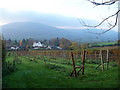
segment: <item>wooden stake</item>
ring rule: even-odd
[[[85,57],[85,53],[86,51],[84,49],[82,57],[82,75],[84,75],[84,69]]]
[[[103,61],[102,50],[100,50],[100,55],[101,59],[102,71],[104,70],[104,65]]]
[[[77,75],[75,66],[74,57],[73,53],[71,52],[72,59],[73,67],[74,76],[76,77]]]
[[[95,60],[97,60],[97,56],[96,55],[97,55],[97,51],[95,51],[95,56]]]
[[[109,61],[109,50],[107,48],[107,55],[106,60],[107,58],[107,69],[108,71]]]

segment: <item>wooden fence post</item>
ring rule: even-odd
[[[84,49],[82,57],[82,75],[84,75],[84,67],[85,59],[85,55],[86,51]]]
[[[95,60],[97,60],[97,51],[95,51]]]
[[[100,55],[101,59],[102,71],[104,70],[104,65],[103,61],[102,50],[100,50]]]
[[[75,78],[77,75],[75,66],[74,57],[73,53],[71,52],[72,59],[73,67],[73,71]]]
[[[107,48],[107,55],[106,60],[107,58],[107,69],[108,71],[109,61],[109,50]]]

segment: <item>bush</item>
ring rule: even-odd
[[[15,61],[11,62],[7,61],[9,62],[5,62],[2,69],[3,70],[3,74],[2,72],[3,76],[8,75],[12,72],[13,72],[17,69],[15,63]]]
[[[15,60],[14,60],[11,62],[8,61],[7,63],[6,59],[6,55],[5,42],[6,41],[2,40],[2,76],[4,77],[6,75],[10,74],[10,73],[15,71],[16,69],[16,67]]]

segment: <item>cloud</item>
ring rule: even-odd
[[[17,11],[15,12],[9,11],[5,9],[0,9],[0,10],[2,14],[0,14],[1,16],[0,21],[1,19],[0,23],[1,25],[4,24],[14,22],[37,22],[45,24],[51,26],[58,28],[67,29],[83,29],[87,27],[83,27],[80,23],[77,18],[68,16],[65,16],[57,14],[55,14],[41,13],[34,11]],[[88,25],[95,25],[99,23],[97,20],[94,20],[85,18],[81,18],[79,19],[83,21]],[[103,25],[102,28],[103,29],[107,28],[108,27]],[[97,27],[100,29],[101,29],[101,27]]]
[[[64,16],[57,14],[52,14],[40,13],[33,11],[35,12],[31,11],[23,11],[11,12],[5,9],[1,9],[0,11],[2,12],[1,16],[0,20],[1,18],[2,23],[19,22],[26,21],[38,22],[53,26],[77,26],[75,25],[79,26],[80,26],[80,25],[76,18],[72,17]]]
[[[114,7],[116,6],[114,5],[113,4],[110,8],[109,6],[110,9],[108,9],[108,6],[98,7],[94,7],[92,3],[91,3],[86,0],[2,0],[0,3],[0,8],[3,8],[13,12],[24,11],[24,12],[29,11],[33,11],[41,13],[53,14],[57,14],[66,16],[75,17],[90,19],[96,20],[100,20],[102,15],[102,17],[103,17],[108,15],[112,13],[118,9]]]

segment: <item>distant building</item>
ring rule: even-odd
[[[33,49],[46,49],[48,47],[46,46],[40,42],[34,42],[33,45]]]
[[[51,49],[56,50],[62,50],[62,48],[58,46],[54,46],[56,47],[51,47]]]
[[[19,48],[20,47],[15,47],[11,46],[9,50],[18,50]]]
[[[56,48],[60,50],[62,50],[62,48],[58,46]]]
[[[52,49],[51,46],[48,46],[47,49]]]
[[[62,48],[58,46],[50,47],[52,46],[46,46],[40,42],[34,42],[33,45],[33,49],[37,50],[38,49],[44,49],[42,50],[46,49],[51,50],[51,49],[54,50],[62,50]]]
[[[41,42],[36,43],[38,42],[34,42],[33,45],[33,47],[43,47],[45,45],[41,44]]]

